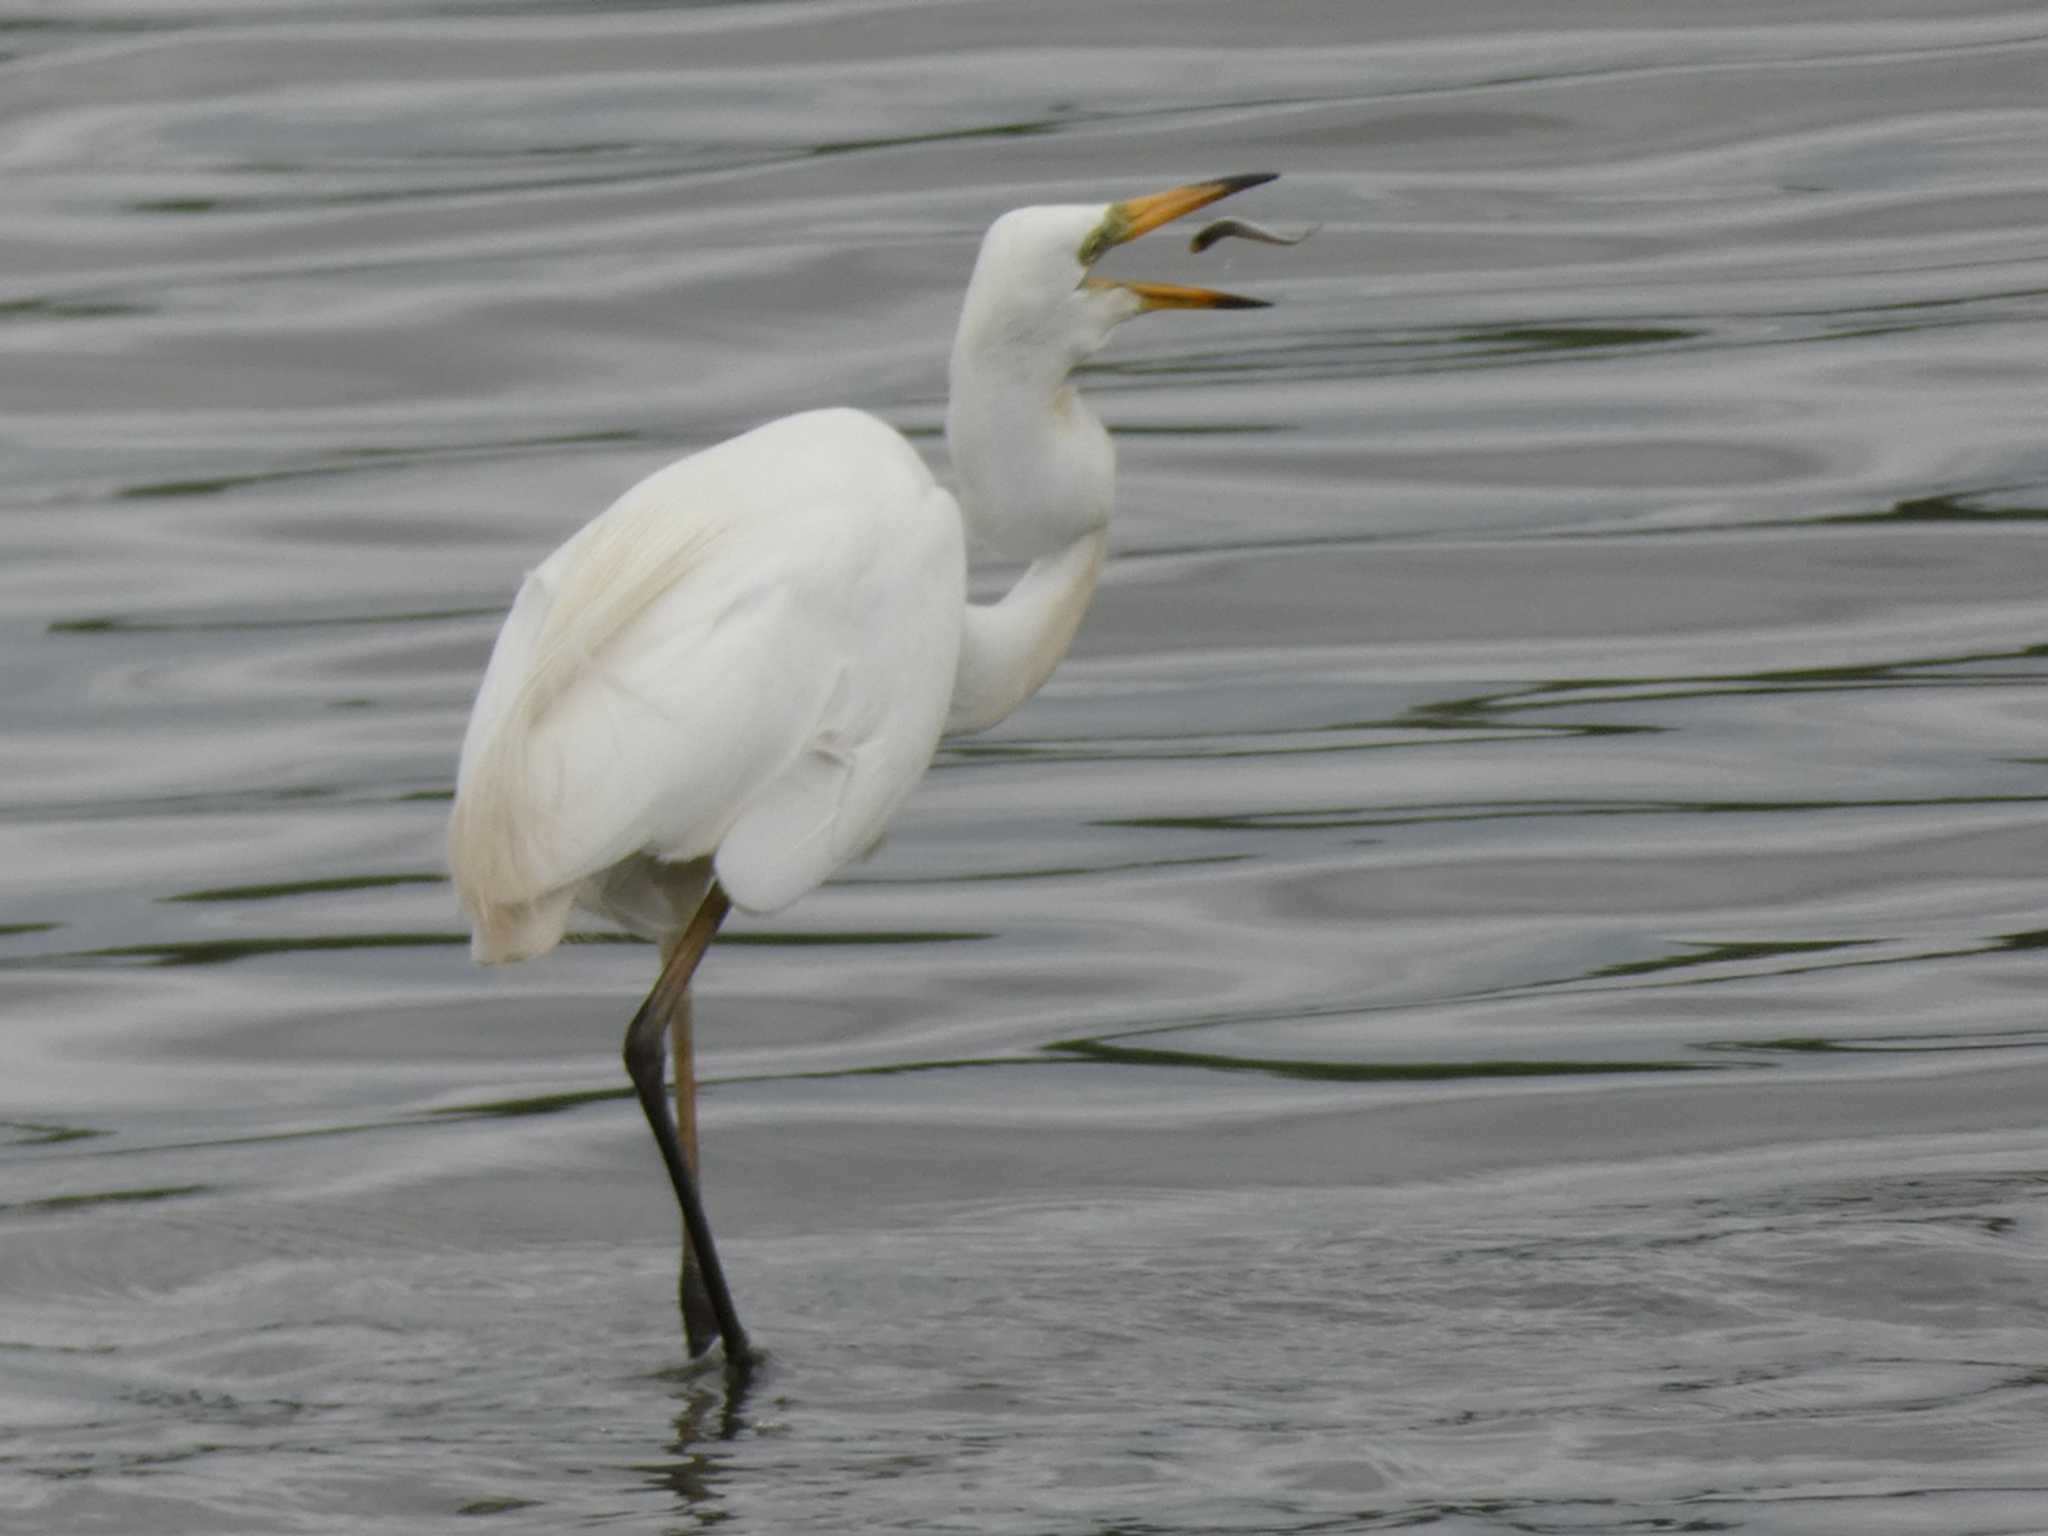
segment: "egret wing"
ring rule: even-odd
[[[965,580],[957,511],[901,436],[855,411],[789,418],[671,466],[637,486],[528,578],[488,670],[466,746],[450,840],[458,886],[478,925],[477,952],[488,958],[517,958],[553,944],[583,883],[636,856],[680,862],[713,854],[736,902],[761,911],[794,899],[868,845],[929,760],[952,682]]]

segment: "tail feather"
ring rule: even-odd
[[[479,964],[494,965],[532,959],[556,947],[565,934],[573,897],[571,892],[559,892],[532,902],[509,904],[487,904],[470,908],[472,926],[471,957]]]

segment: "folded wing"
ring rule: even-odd
[[[558,942],[573,904],[625,860],[681,864],[709,857],[737,904],[760,912],[791,902],[869,846],[930,760],[953,685],[965,591],[958,511],[898,433],[861,412],[833,411],[788,418],[669,466],[635,487],[529,576],[498,639],[465,740],[449,843],[459,896],[472,917],[479,959],[519,959]]]

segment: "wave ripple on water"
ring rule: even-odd
[[[39,1532],[709,1525],[791,1530],[2004,1532],[2045,1528],[2041,917],[2048,382],[2048,32],[2032,12],[1971,4],[1424,9],[842,3],[765,7],[85,5],[1,29],[0,604],[8,742],[0,778],[0,1510]],[[639,473],[764,417],[831,401],[875,409],[939,457],[947,335],[979,230],[1001,208],[1268,166],[1286,173],[1247,216],[1322,229],[1301,248],[1138,246],[1121,269],[1260,292],[1272,311],[1153,319],[1120,335],[1084,382],[1121,441],[1116,554],[1077,652],[1032,706],[990,736],[948,747],[879,856],[776,920],[737,924],[705,973],[701,1031],[712,1204],[769,1369],[743,1400],[675,1367],[673,1215],[613,1055],[647,952],[593,941],[513,974],[470,969],[437,852],[457,736],[488,643],[519,573]]]

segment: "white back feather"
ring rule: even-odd
[[[537,733],[551,712],[600,667],[607,651],[699,562],[722,530],[721,519],[671,505],[648,481],[636,487],[572,539],[537,572],[548,603],[530,650],[503,660],[524,670],[504,704],[488,719],[480,718],[460,775],[450,827],[450,856],[459,898],[479,925],[479,946],[492,949],[486,929],[520,922],[519,912],[497,914],[497,908],[527,908],[571,873],[549,869],[550,823],[556,810],[536,776],[532,753]]]
[[[450,828],[450,862],[474,931],[473,954],[486,961],[530,958],[559,942],[572,902],[601,906],[605,872],[636,858],[679,869],[716,854],[718,873],[741,906],[764,911],[794,899],[868,844],[930,759],[956,676],[965,580],[959,512],[909,444],[884,422],[852,410],[790,416],[670,465],[633,488],[541,565],[522,587],[487,669],[464,744]]]

